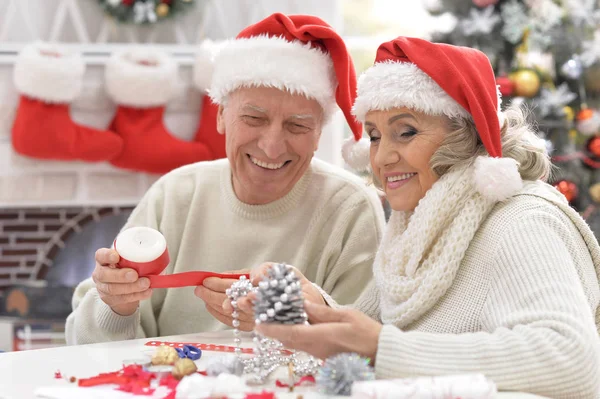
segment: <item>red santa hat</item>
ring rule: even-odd
[[[325,22],[317,17],[304,15],[287,15],[276,13],[238,33],[237,39],[222,43],[205,42],[201,48],[196,60],[194,80],[197,87],[208,92],[213,102],[221,105],[228,94],[241,87],[272,87],[313,98],[321,105],[328,119],[336,109],[336,103],[342,111],[357,141],[362,136],[362,126],[352,115],[351,108],[356,96],[356,75],[351,58],[341,37]]]
[[[484,195],[495,200],[502,200],[512,195],[522,187],[522,180],[518,171],[518,164],[514,159],[502,157],[501,128],[505,120],[500,107],[501,99],[492,67],[486,55],[475,49],[431,42],[417,38],[399,37],[389,42],[383,43],[378,49],[374,65],[359,78],[357,99],[353,107],[353,114],[362,122],[369,111],[405,107],[431,115],[445,115],[449,117],[457,117],[472,118],[480,138],[489,155],[476,159],[474,178],[477,189]]]

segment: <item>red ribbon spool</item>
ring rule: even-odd
[[[161,275],[168,265],[170,260],[165,238],[159,231],[146,227],[132,227],[119,234],[112,245],[120,257],[117,267],[122,268],[130,268],[135,270],[140,277],[147,277],[150,281],[150,288],[170,288],[202,285],[204,279],[211,277],[238,279],[242,276],[249,278],[249,274],[229,274],[204,271],[195,271],[173,274]]]

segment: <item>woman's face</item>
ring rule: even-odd
[[[431,116],[405,108],[398,108],[387,111],[372,111],[367,114],[364,126],[371,140],[370,155],[370,161],[375,178],[379,180],[392,209],[398,211],[413,211],[420,200],[439,178],[430,167],[430,159],[440,146],[449,130],[446,117],[440,116]]]

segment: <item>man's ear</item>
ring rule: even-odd
[[[219,134],[225,134],[225,122],[223,112],[224,114],[224,109],[223,105],[219,105],[217,115],[217,130]]]

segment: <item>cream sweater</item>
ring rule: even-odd
[[[588,398],[599,397],[600,345],[595,319],[599,314],[600,288],[592,254],[597,264],[600,255],[597,243],[581,219],[552,188],[540,182],[526,184],[521,194],[495,206],[478,230],[468,248],[452,285],[436,304],[421,317],[402,330],[392,325],[385,325],[380,334],[376,359],[377,378],[395,378],[463,373],[483,373],[497,384],[499,389],[523,391],[551,397]],[[373,281],[354,306],[380,321],[380,293]],[[326,297],[331,306],[336,306],[335,302]]]
[[[166,273],[177,273],[194,270],[228,271],[254,267],[266,261],[285,262],[296,266],[310,280],[319,285],[341,303],[354,303],[372,277],[372,263],[381,238],[385,220],[378,195],[353,174],[313,158],[307,172],[287,196],[267,205],[247,205],[237,199],[231,184],[231,171],[227,160],[199,163],[180,168],[162,177],[148,192],[135,209],[125,227],[146,226],[158,229],[165,235],[171,257]],[[219,330],[228,328],[216,320],[205,310],[204,303],[193,294],[194,287],[155,290],[150,300],[142,301],[140,308],[131,316],[123,317],[113,312],[99,297],[92,280],[87,278],[76,289],[73,300],[73,311],[67,319],[66,328],[67,344],[78,344]]]

